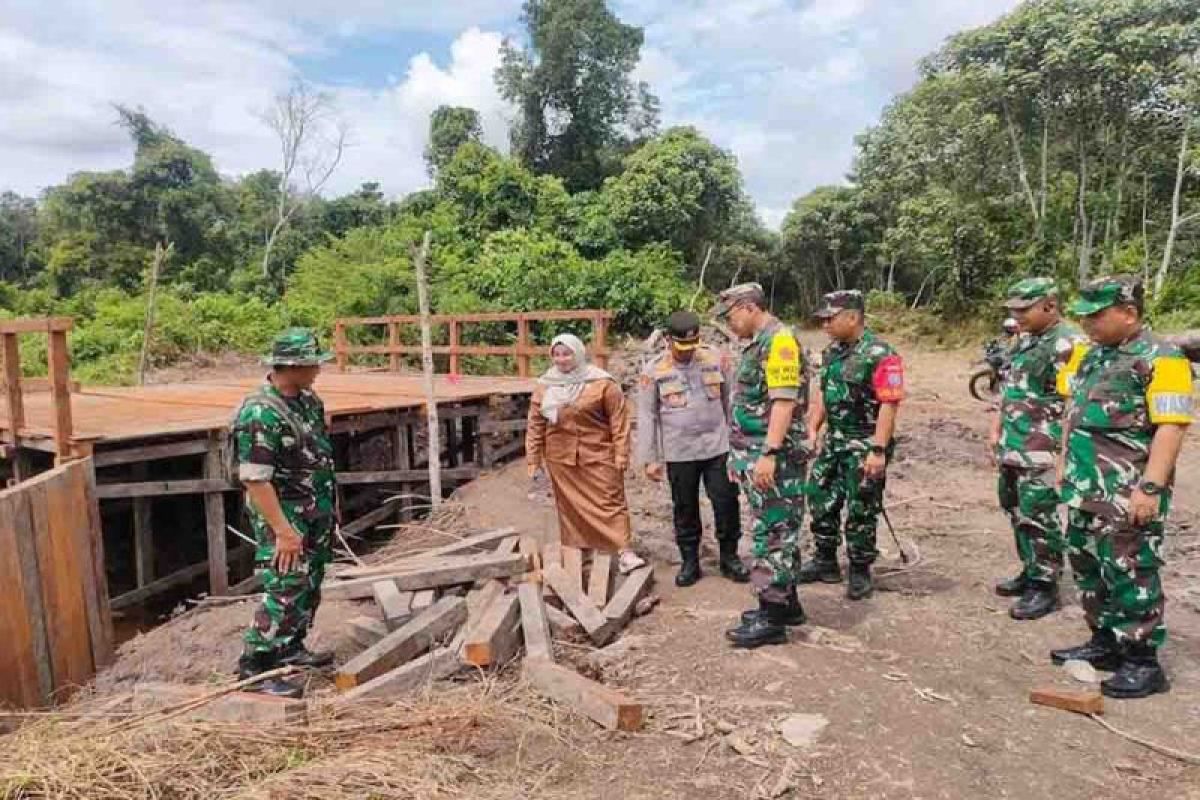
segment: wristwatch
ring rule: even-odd
[[[886,455],[886,448],[882,446],[876,444],[872,444],[869,448],[870,454],[875,455]]]
[[[763,456],[771,456],[773,457],[782,454],[784,448],[780,447],[768,446],[763,450]]]
[[[1142,481],[1139,487],[1141,492],[1149,496],[1154,496],[1159,495],[1162,491],[1163,487],[1151,481]]]

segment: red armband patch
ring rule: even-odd
[[[904,399],[905,393],[903,362],[899,355],[893,354],[882,359],[874,372],[872,384],[877,400],[882,403],[898,403]]]

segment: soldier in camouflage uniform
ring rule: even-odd
[[[257,542],[256,562],[263,579],[264,597],[245,636],[239,672],[243,679],[285,665],[320,667],[332,662],[332,653],[311,653],[303,643],[318,607],[323,576],[331,560],[336,511],[335,477],[332,444],[326,426],[323,404],[311,388],[323,363],[332,357],[321,351],[314,335],[306,329],[290,329],[277,337],[267,361],[273,369],[261,388],[244,400],[233,427],[239,478],[245,486],[248,512]],[[283,696],[299,696],[299,687],[278,679],[258,684],[258,691]]]
[[[843,580],[836,556],[842,537],[842,510],[846,510],[845,533],[850,576],[846,594],[851,601],[869,597],[873,590],[870,568],[877,556],[876,533],[886,479],[886,467],[894,448],[893,437],[898,407],[904,396],[903,361],[893,348],[865,327],[865,308],[862,294],[857,291],[838,291],[826,295],[816,314],[831,340],[823,355],[820,373],[821,393],[810,420],[813,438],[826,427],[823,443],[810,475],[811,528],[815,543],[815,556],[800,572],[799,581],[837,583]]]
[[[1055,664],[1076,658],[1116,673],[1102,683],[1102,691],[1110,697],[1131,698],[1167,691],[1168,682],[1156,655],[1166,636],[1160,571],[1165,517],[1169,512],[1176,460],[1193,413],[1191,366],[1177,348],[1153,336],[1142,324],[1143,290],[1140,281],[1130,275],[1098,279],[1086,285],[1071,310],[1080,317],[1093,344],[1070,383],[1061,466],[1061,496],[1067,507],[1068,552],[1092,636],[1085,645],[1051,652]]]
[[[1017,620],[1039,619],[1058,607],[1058,579],[1061,574],[1065,549],[1054,472],[1060,447],[1066,385],[1086,350],[1080,332],[1061,319],[1058,286],[1049,278],[1028,278],[1015,283],[1009,290],[1005,306],[1019,323],[1021,335],[1009,352],[1009,365],[1002,382],[1000,409],[989,438],[999,470],[999,500],[1013,526],[1017,552],[1024,565],[1021,574],[994,587],[1000,596],[1021,597],[1008,611]]]
[[[767,644],[787,643],[786,626],[803,624],[805,617],[795,586],[800,564],[799,534],[802,522],[807,458],[805,417],[808,399],[807,364],[794,332],[767,311],[762,287],[754,283],[738,285],[721,293],[714,311],[716,318],[725,320],[736,335],[748,340],[735,374],[735,391],[732,403],[730,470],[742,487],[754,518],[751,578],[759,603],[758,608],[743,614],[739,625],[726,632],[735,647],[752,648]]]

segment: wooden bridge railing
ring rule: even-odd
[[[70,370],[67,335],[73,326],[73,320],[67,317],[0,320],[0,394],[4,399],[7,421],[0,426],[0,439],[16,450],[21,446],[21,430],[26,424],[24,406],[23,390],[49,389],[51,394],[56,455],[60,463],[74,457],[71,439],[73,433]],[[49,379],[22,378],[18,336],[27,333],[39,333],[48,336],[47,354]],[[18,480],[27,476],[17,474]]]
[[[606,367],[610,352],[607,344],[609,324],[615,315],[611,310],[587,310],[431,315],[431,323],[436,326],[448,326],[448,344],[432,346],[433,355],[449,355],[449,373],[461,374],[461,356],[467,355],[511,357],[515,359],[519,377],[529,377],[531,373],[531,358],[543,354],[545,345],[533,345],[530,335],[530,323],[557,321],[590,321],[592,329],[590,347],[592,358],[599,367]],[[358,355],[388,355],[390,370],[399,371],[401,355],[421,355],[420,344],[402,344],[401,326],[420,326],[420,315],[395,315],[374,317],[342,318],[335,320],[334,349],[338,371],[345,371],[351,357]],[[484,323],[517,323],[517,339],[513,345],[462,345],[463,325]],[[365,326],[387,326],[388,344],[370,345],[351,345],[347,338],[347,328]]]

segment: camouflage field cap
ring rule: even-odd
[[[700,346],[700,319],[696,314],[690,311],[677,311],[669,316],[666,326],[666,332],[674,347],[679,350],[693,350]]]
[[[1020,280],[1009,288],[1004,304],[1004,308],[1020,310],[1029,308],[1045,298],[1058,296],[1059,292],[1057,284],[1053,279],[1044,277],[1034,277]]]
[[[862,293],[857,290],[841,290],[825,294],[822,299],[822,304],[814,313],[815,317],[823,319],[832,318],[843,311],[850,310],[865,311],[865,303]]]
[[[270,354],[263,359],[264,363],[273,366],[316,366],[333,359],[333,354],[321,350],[316,336],[311,330],[304,328],[291,328],[277,335],[273,341]]]
[[[1120,305],[1133,305],[1141,309],[1143,305],[1144,291],[1142,282],[1138,277],[1130,275],[1121,275],[1099,278],[1089,282],[1081,288],[1079,298],[1071,307],[1071,312],[1078,316],[1089,316],[1110,307]]]
[[[752,282],[735,285],[721,292],[711,312],[717,318],[725,317],[737,305],[747,302],[753,302],[761,308],[765,308],[765,294],[761,285],[757,283]]]

